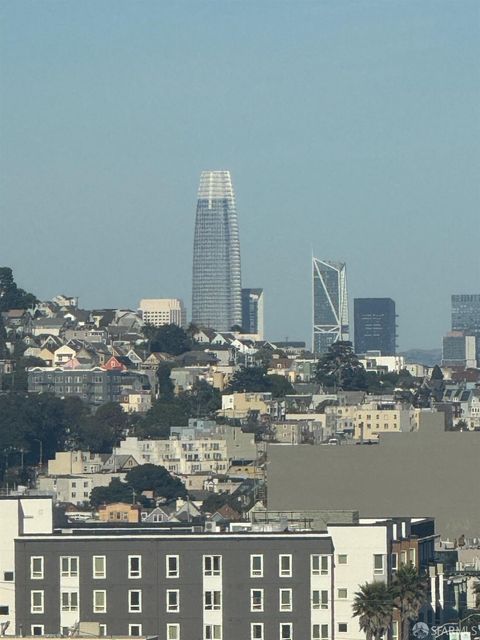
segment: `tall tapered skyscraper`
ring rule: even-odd
[[[349,325],[348,302],[345,263],[336,262],[312,258],[313,278],[313,353],[325,353],[331,344],[337,341],[349,341]]]
[[[229,331],[233,325],[242,325],[241,270],[239,233],[234,193],[229,171],[205,171],[201,173],[196,213],[193,262],[192,322],[200,326],[210,327],[220,331]]]

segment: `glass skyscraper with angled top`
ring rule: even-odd
[[[234,192],[229,171],[205,171],[201,173],[197,204],[194,239],[192,297],[192,322],[199,326],[212,328],[219,331],[228,331],[235,325],[241,326],[242,320],[241,267],[239,232]]]
[[[349,319],[346,274],[346,267],[345,263],[323,260],[312,258],[313,294],[313,352],[319,354],[327,352],[331,344],[338,341],[349,341]]]

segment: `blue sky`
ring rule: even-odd
[[[79,296],[82,306],[135,306],[142,297],[181,296],[191,308],[191,266],[196,190],[201,169],[231,169],[235,186],[240,227],[244,286],[265,287],[267,336],[310,340],[311,300],[310,262],[312,251],[319,257],[346,261],[352,310],[354,297],[389,296],[398,302],[400,347],[440,347],[442,334],[449,329],[450,293],[480,292],[479,238],[480,224],[480,4],[475,0],[294,0],[89,1],[3,0],[0,4],[0,264],[13,266],[19,284],[45,298],[60,292]]]

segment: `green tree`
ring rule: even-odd
[[[139,437],[164,438],[168,438],[170,434],[170,426],[187,426],[190,415],[189,406],[183,397],[161,397],[155,401],[151,408],[147,413],[144,419],[135,426],[135,434]]]
[[[197,380],[190,390],[181,394],[180,399],[185,401],[188,407],[189,417],[203,417],[210,416],[220,409],[222,405],[221,395],[219,390],[215,388],[207,382],[203,380]]]
[[[394,606],[399,612],[402,629],[402,638],[409,638],[410,624],[418,619],[420,610],[426,601],[427,595],[427,582],[425,577],[420,575],[417,570],[411,563],[407,565],[401,565],[397,571],[392,583],[392,591]]]
[[[184,329],[174,324],[168,324],[157,328],[147,325],[144,328],[144,334],[149,343],[149,352],[161,352],[173,355],[179,355],[190,350],[192,346],[192,342]]]
[[[444,380],[444,376],[441,369],[438,365],[435,365],[432,370],[431,376],[431,380]]]
[[[341,341],[337,341],[331,345],[326,353],[320,357],[316,369],[316,380],[325,387],[330,388],[348,390],[367,390],[368,387],[366,371],[359,361],[353,350],[351,342]]]
[[[173,367],[173,363],[164,362],[158,366],[156,374],[158,382],[160,395],[170,397],[173,395],[174,390],[174,386],[170,376]]]
[[[128,471],[126,478],[127,484],[140,494],[144,491],[153,491],[156,496],[165,498],[167,500],[172,500],[181,497],[187,497],[187,492],[184,485],[181,480],[172,476],[163,466],[159,466],[152,464],[144,464],[133,468]]]
[[[91,492],[90,497],[90,504],[97,509],[100,505],[109,504],[117,502],[130,503],[134,503],[134,494],[132,488],[117,478],[113,478],[108,486],[95,487]]]
[[[375,582],[362,584],[359,591],[355,593],[353,605],[353,615],[359,618],[359,624],[361,629],[366,635],[367,640],[379,640],[386,635],[392,619],[393,607],[393,598],[392,593],[388,586],[383,582]]]
[[[289,380],[284,376],[276,374],[271,374],[267,376],[267,377],[271,392],[274,398],[281,398],[287,395],[294,394],[295,390]]]
[[[129,425],[129,416],[122,409],[118,403],[107,403],[99,407],[94,414],[79,421],[77,426],[76,441],[78,446],[95,452],[106,453],[110,452],[113,448],[124,435]]]
[[[267,377],[266,368],[259,366],[253,367],[243,367],[235,372],[230,381],[226,391],[227,393],[242,392],[265,392],[270,391],[270,382]]]
[[[12,269],[8,267],[0,267],[0,311],[7,311],[13,309],[26,309],[31,308],[37,303],[37,299],[33,294],[25,292],[23,289],[18,288],[14,280]]]

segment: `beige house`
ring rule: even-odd
[[[254,392],[250,393],[235,393],[222,396],[222,408],[219,412],[220,415],[231,418],[246,418],[251,411],[256,411],[261,415],[270,414],[270,403],[272,399],[271,393],[259,392]]]
[[[99,472],[103,467],[105,462],[109,455],[80,451],[76,451],[56,452],[54,459],[48,461],[48,475],[57,476],[87,473],[92,473]]]
[[[366,403],[357,407],[353,417],[354,423],[354,439],[359,440],[377,440],[379,435],[384,433],[409,432],[415,430],[416,425],[414,408],[403,408],[401,405],[392,403]]]
[[[120,503],[111,503],[113,504],[103,505],[98,508],[98,515],[100,520],[104,522],[122,522],[137,523],[141,521],[141,510],[140,506],[134,504]]]
[[[126,413],[145,413],[151,408],[152,404],[152,399],[150,391],[140,391],[142,392],[131,393],[125,396],[119,404]]]

